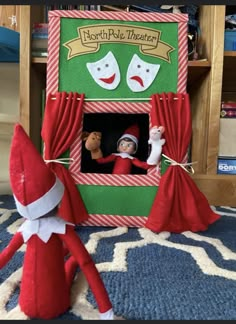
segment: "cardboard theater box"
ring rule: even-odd
[[[79,130],[77,139],[71,148],[69,154],[76,162],[70,165],[69,169],[89,213],[89,218],[84,225],[125,226],[143,226],[147,218],[161,178],[161,171],[154,168],[146,170],[134,167],[131,174],[112,174],[112,164],[100,165],[92,160],[81,138],[82,132],[100,131],[102,135],[102,151],[105,156],[117,150],[117,141],[128,127],[136,123],[139,127],[140,131],[137,157],[142,161],[146,161],[149,152],[148,141],[150,124],[150,98],[152,94],[167,92],[186,92],[188,54],[187,49],[187,28],[188,16],[184,14],[146,13],[134,12],[82,11],[63,11],[55,10],[49,12],[49,28],[47,78],[47,94],[59,91],[85,93],[85,100],[82,125],[78,125]]]

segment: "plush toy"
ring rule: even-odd
[[[113,153],[107,156],[96,159],[97,162],[101,164],[110,162],[114,162],[114,166],[113,169],[112,174],[130,174],[131,172],[132,165],[136,166],[143,169],[147,169],[150,167],[145,161],[141,161],[137,158],[133,156],[136,152],[138,148],[139,130],[138,125],[134,124],[126,129],[123,135],[118,139],[117,144],[117,149],[118,153]]]
[[[91,132],[83,131],[82,134],[82,140],[85,141],[85,148],[89,151],[91,152],[91,158],[93,159],[97,159],[103,157],[103,155],[102,151],[100,147],[101,143],[102,133],[100,132],[95,131]]]
[[[62,314],[70,308],[70,292],[74,277],[78,266],[83,271],[97,302],[101,319],[113,319],[113,313],[112,306],[103,282],[91,257],[74,229],[74,225],[57,216],[58,208],[64,192],[64,186],[54,173],[48,168],[21,125],[17,123],[15,127],[10,152],[9,170],[12,190],[18,212],[25,220],[14,235],[8,245],[0,254],[0,269],[6,265],[20,247],[25,243],[26,247],[24,258],[22,277],[20,285],[19,302],[20,309],[30,318],[49,319],[57,317]]]
[[[158,165],[158,163],[160,160],[162,151],[162,147],[165,143],[165,139],[164,138],[162,139],[161,137],[165,130],[164,126],[158,126],[160,127],[155,126],[151,128],[149,132],[149,137],[148,144],[152,145],[151,146],[151,149],[150,154],[147,160],[147,163],[151,165]]]

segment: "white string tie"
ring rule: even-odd
[[[194,164],[198,162],[184,163],[179,163],[176,161],[172,159],[164,154],[161,154],[167,159],[163,162],[167,165],[175,166],[179,166],[187,172],[193,174],[194,174],[194,170],[192,166],[192,164]]]
[[[57,163],[66,164],[70,164],[75,161],[74,160],[73,158],[59,158],[61,159],[56,159],[44,160],[46,164],[47,163],[53,162]]]

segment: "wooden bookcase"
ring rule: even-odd
[[[192,127],[191,160],[198,163],[193,165],[195,172],[192,176],[199,189],[205,194],[210,204],[215,205],[221,205],[236,206],[236,176],[230,175],[223,175],[217,174],[217,164],[219,141],[219,126],[221,101],[228,96],[230,91],[230,98],[236,100],[235,79],[232,74],[236,65],[236,57],[234,52],[224,53],[225,5],[204,5],[200,7],[200,18],[201,40],[203,56],[207,58],[207,61],[189,61],[188,72],[188,93],[190,93],[192,114]],[[36,145],[40,148],[40,123],[41,101],[41,91],[45,88],[46,80],[46,58],[31,58],[31,35],[32,23],[42,21],[44,7],[35,5],[31,6],[21,6],[21,34],[20,65],[20,120],[26,130],[29,134]],[[227,70],[232,76],[228,78],[226,74]],[[232,67],[227,69],[227,65]]]

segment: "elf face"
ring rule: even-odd
[[[133,92],[141,92],[146,90],[153,82],[159,70],[160,66],[159,64],[154,64],[148,63],[139,58],[137,54],[134,54],[134,55],[128,67],[126,80],[129,87]]]
[[[136,148],[136,144],[132,141],[130,140],[122,139],[119,143],[117,149],[119,153],[127,153],[131,155],[134,154]]]
[[[112,52],[108,52],[106,56],[98,61],[91,63],[87,63],[86,65],[92,77],[97,84],[103,88],[109,90],[113,90],[117,87],[120,82],[120,72],[118,64]]]

